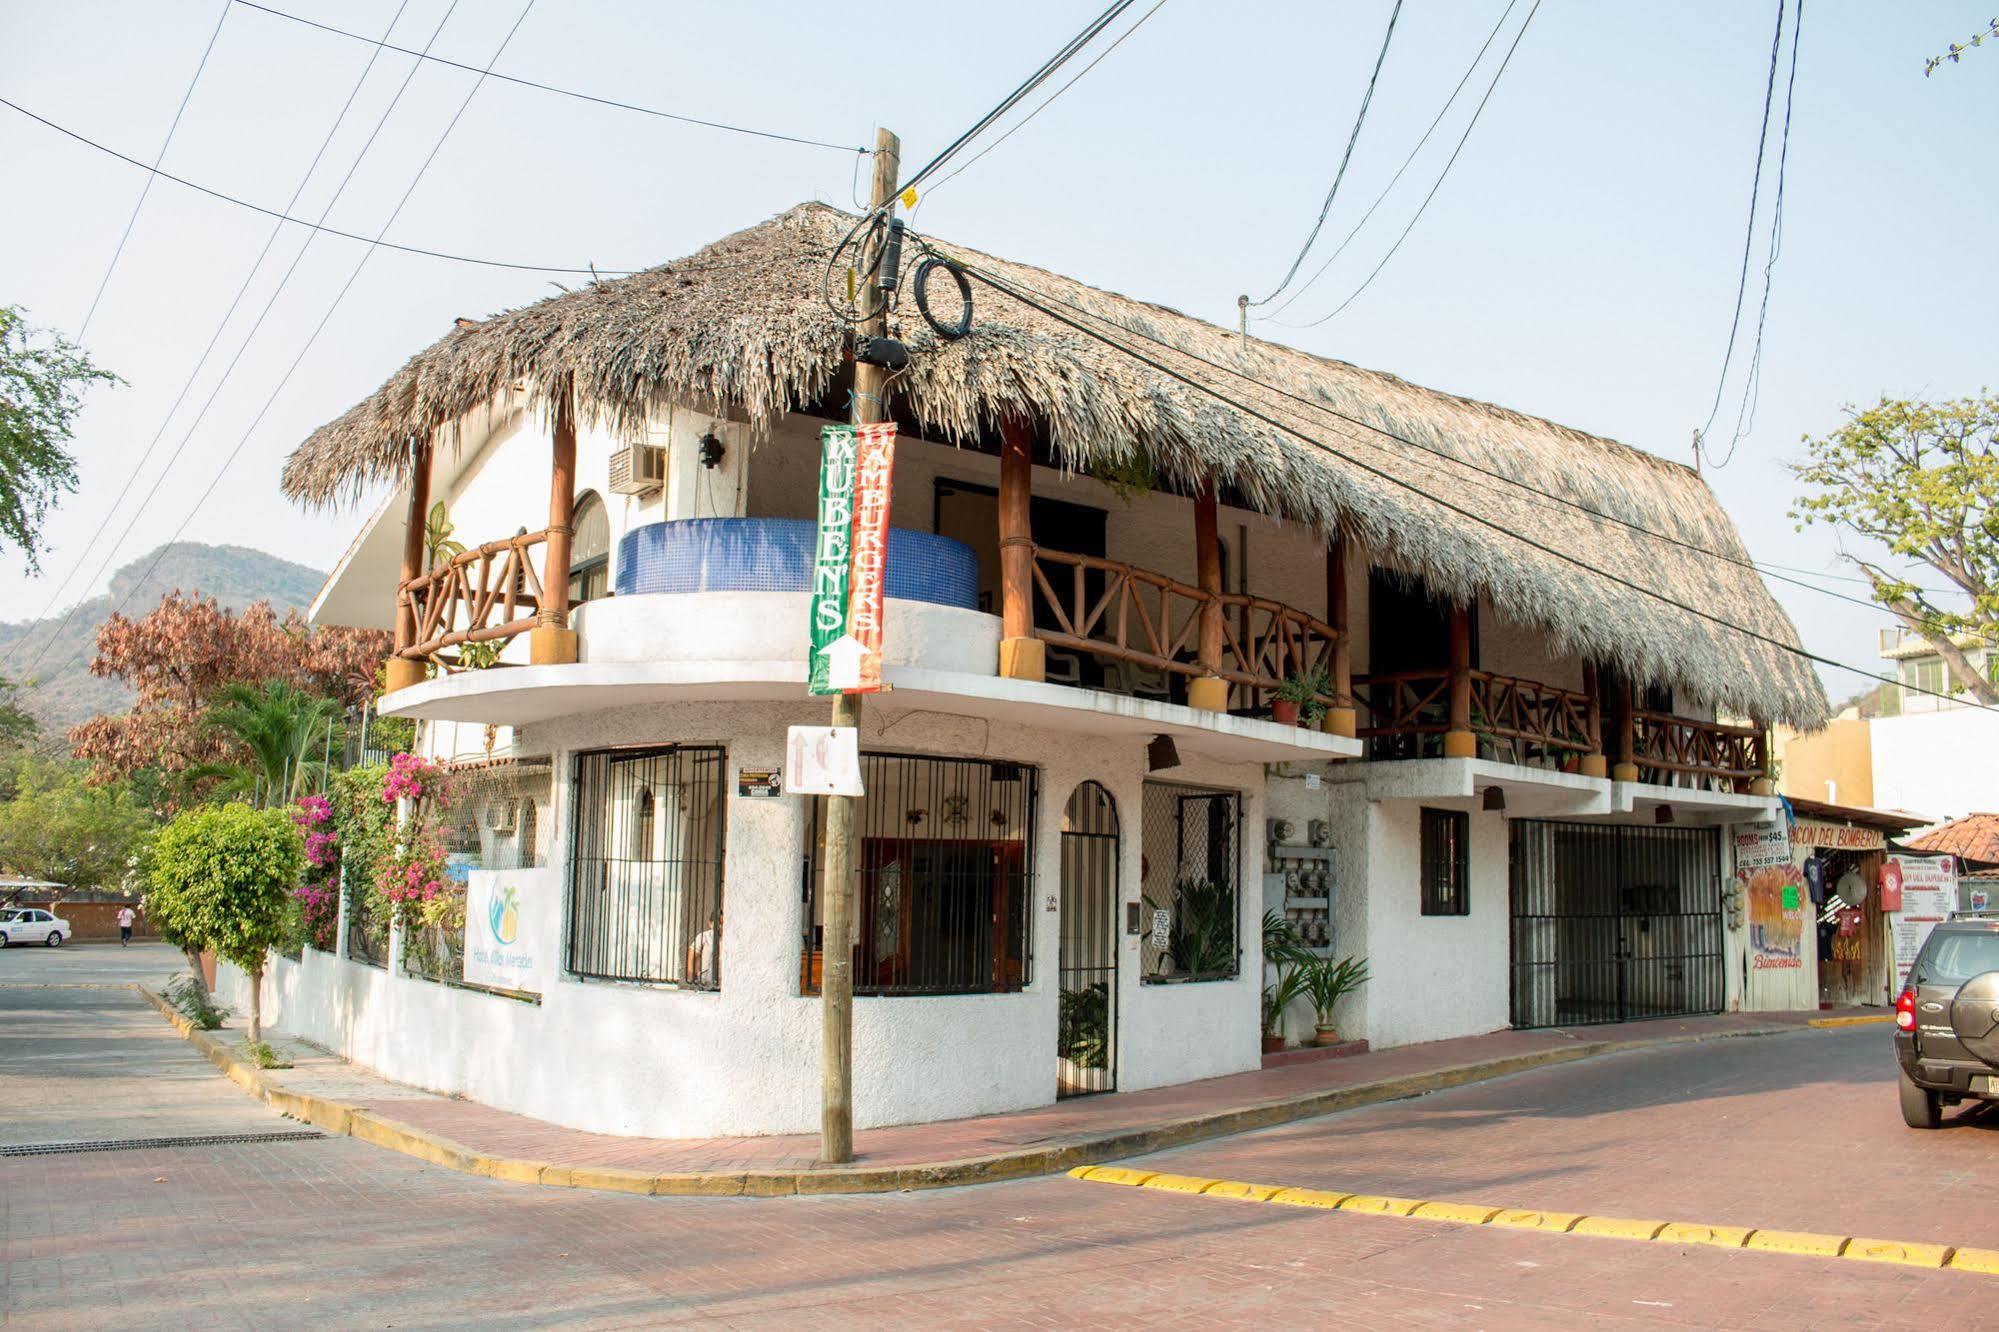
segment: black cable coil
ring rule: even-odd
[[[973,315],[973,300],[970,282],[961,268],[950,260],[936,256],[928,256],[918,265],[913,276],[914,296],[920,312],[932,330],[940,337],[948,341],[960,340],[971,331]],[[942,322],[932,310],[927,285],[931,273],[940,268],[949,273],[957,286],[960,303],[959,319],[951,323]]]

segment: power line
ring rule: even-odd
[[[162,544],[145,570],[133,583],[112,613],[121,613],[132,597],[151,575],[173,543],[178,540],[194,517],[212,495],[217,487],[288,383],[339,307],[375,250],[375,245],[371,244],[370,248],[365,251],[310,334],[246,429],[206,487],[177,527],[167,542]],[[482,84],[476,80],[443,130],[408,185],[387,219],[377,233],[376,242],[392,226],[442,148]],[[491,59],[496,63],[533,7],[535,0],[528,0]],[[430,38],[433,42],[455,10],[458,0],[454,0]],[[166,467],[169,471],[192,436],[195,427],[191,426],[180,447]],[[375,128],[378,133],[396,104],[392,101]],[[237,353],[238,359],[254,336],[257,326],[253,326],[251,333]],[[275,291],[257,323],[261,324],[263,316],[268,314],[277,294]],[[361,158],[357,156],[354,165],[347,174],[350,179]],[[371,134],[368,144],[364,144],[362,151],[363,156],[375,137]],[[233,370],[235,363],[233,359],[224,376],[225,382],[229,370]],[[410,75],[406,75],[403,87],[407,87]],[[297,263],[296,257],[293,262],[294,270]],[[291,269],[284,275],[289,278]],[[343,180],[342,185],[343,190],[347,180]],[[195,426],[200,425],[198,416]],[[133,524],[138,520],[135,514]],[[412,66],[412,74],[417,66]]]
[[[172,118],[165,136],[125,225],[124,229],[74,339],[80,343],[86,334],[135,226],[138,217],[195,89],[201,78],[231,7],[231,0],[225,0],[205,47]]]
[[[1508,0],[1507,5],[1453,89],[1423,134],[1358,222],[1308,280],[1284,299],[1273,314],[1281,314],[1313,287],[1351,243],[1391,193],[1426,145],[1468,83],[1517,5],[1518,0]]]
[[[1266,296],[1258,300],[1241,299],[1245,309],[1266,305],[1281,295],[1297,275],[1299,269],[1323,229],[1349,165],[1372,100],[1402,7],[1402,0],[1395,0],[1378,54],[1334,178],[1325,196],[1316,219],[1299,251],[1279,284]]]
[[[1786,566],[1773,566],[1653,529],[1562,495],[1555,494],[1497,470],[1342,412],[1326,403],[1290,391],[1227,364],[1216,361],[1135,328],[1129,328],[1060,296],[1014,283],[1040,300],[1050,301],[1209,368],[1234,376],[1260,389],[1368,431],[1435,456],[1488,479],[1513,486],[1537,502],[1569,508],[1606,523],[1815,592],[1871,610],[1885,609],[1881,604],[1786,575]],[[1810,573],[1793,569],[1788,573]]]
[[[274,223],[259,253],[237,289],[229,305],[215,327],[156,431],[141,453],[137,462],[126,470],[125,480],[118,495],[90,539],[82,548],[84,552],[97,548],[103,540],[108,529],[164,435],[169,425],[192,389],[199,375],[236,312],[286,224],[281,220]],[[286,208],[287,213],[297,203],[320,164],[380,57],[383,47],[378,44],[351,88],[343,104],[298,183]],[[84,558],[79,558],[52,592],[37,620],[46,620],[76,574],[83,566]],[[408,0],[402,0],[383,32],[384,40],[391,34],[407,7]],[[10,646],[6,660],[10,666],[28,639],[25,635]],[[344,179],[322,212],[322,218],[337,201],[347,183]],[[56,629],[56,635],[69,624],[78,607],[72,606]],[[96,576],[101,575],[115,554],[116,543],[112,543],[112,551],[98,567]],[[365,146],[349,170],[347,179],[351,179],[354,170],[368,150]],[[227,378],[227,371],[208,399],[211,404]],[[303,247],[284,277],[287,281],[303,254]],[[391,112],[402,94],[400,88],[388,107]],[[266,314],[276,298],[276,291],[266,306]],[[376,129],[376,134],[388,115],[386,110]],[[409,76],[405,76],[403,87],[407,87]],[[277,290],[282,290],[285,283],[282,279]],[[174,457],[180,456],[177,448]],[[230,369],[236,364],[232,359]],[[206,404],[201,415],[206,414]],[[370,144],[375,136],[371,133]],[[307,243],[312,239],[309,232]]]
[[[1703,438],[1711,427],[1718,412],[1740,326],[1755,232],[1755,222],[1781,49],[1786,0],[1777,0],[1775,29],[1773,34],[1755,165],[1738,284],[1730,330],[1709,416],[1697,435]]]
[[[662,110],[504,74],[385,43],[383,48],[433,63],[478,74],[483,77],[599,105],[706,128],[806,146],[863,154],[871,151],[866,148],[726,123]],[[357,41],[373,44],[373,38],[249,0],[231,0],[235,4],[298,24]]]
[[[208,196],[286,223],[290,223],[338,237],[401,252],[486,267],[533,272],[600,276],[625,276],[640,270],[611,270],[589,265],[551,265],[494,260],[389,242],[381,241],[293,216],[285,211],[272,209],[176,175],[149,167],[145,163],[46,118],[5,97],[0,97],[0,104],[90,148],[177,184]]]
[[[1797,0],[1780,142],[1780,150],[1771,223],[1771,234],[1763,276],[1763,288],[1754,343],[1744,386],[1742,401],[1726,455],[1710,464],[1717,470],[1726,466],[1732,459],[1739,444],[1753,425],[1756,404],[1760,399],[1761,365],[1774,266],[1781,253],[1788,152],[1802,24],[1804,0]]]
[[[1540,0],[1535,0],[1514,38],[1452,153],[1429,192],[1395,241],[1358,288],[1336,307],[1320,318],[1302,323],[1290,323],[1275,319],[1271,321],[1290,328],[1309,328],[1323,324],[1342,312],[1363,294],[1399,250],[1436,196],[1464,148],[1540,7]]]
[[[1858,674],[1885,683],[1903,685],[1903,682],[1823,656],[1760,631],[1733,622],[1630,579],[1595,566],[1582,559],[1512,529],[1324,442],[1276,419],[1206,383],[1161,362],[1024,294],[1006,280],[960,260],[954,260],[963,271],[1024,305],[1110,347],[1159,372],[1285,434],[1322,449],[1349,464],[1477,524],[1505,534],[1521,544],[1693,616],[1804,660]],[[1952,697],[1911,685],[1903,687],[1938,697]],[[1999,712],[1999,707],[1975,703],[1967,705]]]
[[[928,188],[925,195],[933,195],[957,175],[974,165],[1034,119],[1090,72],[1149,20],[1167,1],[1157,0],[1152,7],[1076,74],[991,143]]]

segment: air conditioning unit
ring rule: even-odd
[[[662,489],[664,485],[665,450],[660,446],[635,444],[614,451],[610,456],[608,490],[621,495],[643,495]]]
[[[515,820],[515,802],[511,800],[499,800],[495,799],[486,803],[484,821],[488,830],[498,834],[507,834],[513,832]]]

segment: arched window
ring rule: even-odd
[[[576,501],[572,522],[574,530],[570,560],[569,601],[572,606],[609,595],[609,552],[610,534],[607,511],[600,497],[594,492],[585,491]]]
[[[631,859],[643,861],[652,859],[655,853],[654,840],[656,817],[654,796],[649,788],[642,788],[637,798],[634,825],[634,845],[631,851]]]

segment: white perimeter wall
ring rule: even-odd
[[[781,767],[784,726],[824,720],[823,703],[791,705],[716,704],[616,711],[530,728],[522,744],[554,751],[555,776],[549,870],[521,872],[522,934],[542,957],[540,1007],[399,976],[309,952],[302,964],[275,962],[266,984],[267,1019],[396,1079],[569,1126],[604,1132],[670,1137],[817,1131],[821,1005],[798,993],[804,904],[799,889],[809,814],[803,800],[737,798],[735,769]],[[947,997],[858,997],[855,1007],[855,1117],[861,1127],[954,1118],[1048,1104],[1055,1099],[1060,819],[1070,791],[1086,778],[1106,785],[1122,819],[1120,896],[1138,900],[1143,752],[1139,745],[921,712],[898,712],[876,699],[864,728],[864,747],[1021,760],[1039,769],[1031,982],[1022,993]],[[667,740],[727,744],[726,919],[720,992],[578,980],[560,974],[573,753],[578,750]],[[1142,986],[1137,937],[1120,935],[1119,1087],[1133,1090],[1245,1070],[1259,1065],[1257,958],[1262,839],[1244,841],[1244,974],[1229,982]],[[1244,790],[1246,830],[1262,828],[1261,768],[1190,760],[1174,778]]]

